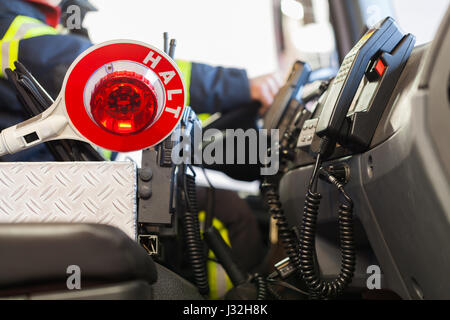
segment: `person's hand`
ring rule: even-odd
[[[252,100],[256,100],[261,102],[261,107],[259,110],[260,115],[264,115],[272,104],[275,96],[281,86],[281,83],[279,75],[275,73],[272,73],[253,78],[249,80],[250,88],[250,96]]]

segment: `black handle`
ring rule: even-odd
[[[214,226],[207,229],[204,235],[206,241],[209,247],[214,253],[217,259],[225,270],[230,278],[233,284],[237,286],[245,282],[246,282],[247,278],[244,272],[243,273],[233,259],[232,256],[230,247],[226,244],[219,232]]]

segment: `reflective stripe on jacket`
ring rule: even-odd
[[[14,62],[18,60],[19,56],[19,42],[20,40],[44,35],[57,34],[57,30],[54,28],[49,26],[35,18],[20,15],[15,17],[8,29],[0,41],[0,76],[5,76],[5,69],[8,68],[15,69]]]

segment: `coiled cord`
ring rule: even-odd
[[[258,274],[255,274],[254,276],[254,280],[256,284],[257,290],[257,300],[265,300],[267,297],[268,288],[268,284],[265,278],[262,276]]]
[[[339,231],[341,255],[341,269],[339,275],[334,280],[328,281],[321,278],[319,272],[316,259],[315,240],[317,217],[320,204],[321,196],[316,190],[318,166],[320,166],[320,161],[317,161],[308,192],[306,196],[303,218],[300,233],[300,248],[301,270],[305,281],[312,296],[319,298],[327,298],[334,297],[342,293],[352,280],[355,269],[356,257],[353,230],[353,203],[350,197],[346,193],[342,185],[335,178],[325,171],[321,170],[331,183],[335,185],[344,197],[347,203],[340,203],[338,216],[339,224]]]
[[[300,257],[297,245],[298,241],[292,231],[289,227],[286,217],[282,209],[278,194],[276,185],[270,181],[266,178],[262,185],[262,189],[266,197],[266,200],[269,207],[269,212],[272,217],[276,220],[276,224],[278,228],[278,236],[290,260],[294,265],[299,272],[301,271]]]
[[[328,298],[335,297],[342,293],[352,280],[355,269],[356,260],[353,230],[353,203],[350,197],[346,193],[341,183],[327,172],[321,168],[320,173],[328,179],[332,184],[336,186],[345,199],[346,203],[340,203],[338,215],[341,256],[341,269],[339,274],[336,279],[329,281],[321,279],[316,259],[315,238],[318,212],[322,196],[317,191],[317,184],[321,162],[319,157],[318,157],[310,182],[308,191],[306,197],[304,211],[300,233],[300,242],[297,246],[298,241],[289,227],[281,205],[275,184],[266,179],[262,186],[269,208],[269,212],[277,221],[278,232],[279,238],[290,260],[296,268],[301,274],[309,290],[310,296],[316,298]]]
[[[185,191],[187,203],[187,209],[183,217],[183,224],[184,234],[189,260],[193,270],[194,281],[199,291],[203,296],[209,293],[209,286],[206,265],[206,257],[200,233],[200,226],[198,216],[198,210],[196,190],[195,180],[195,176],[191,175],[185,174]]]

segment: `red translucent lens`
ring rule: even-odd
[[[117,134],[124,135],[137,133],[150,125],[156,113],[157,107],[157,102],[155,90],[146,78],[141,75],[134,72],[124,71],[116,71],[102,78],[96,85],[93,91],[90,104],[92,116],[98,125],[108,131]]]

